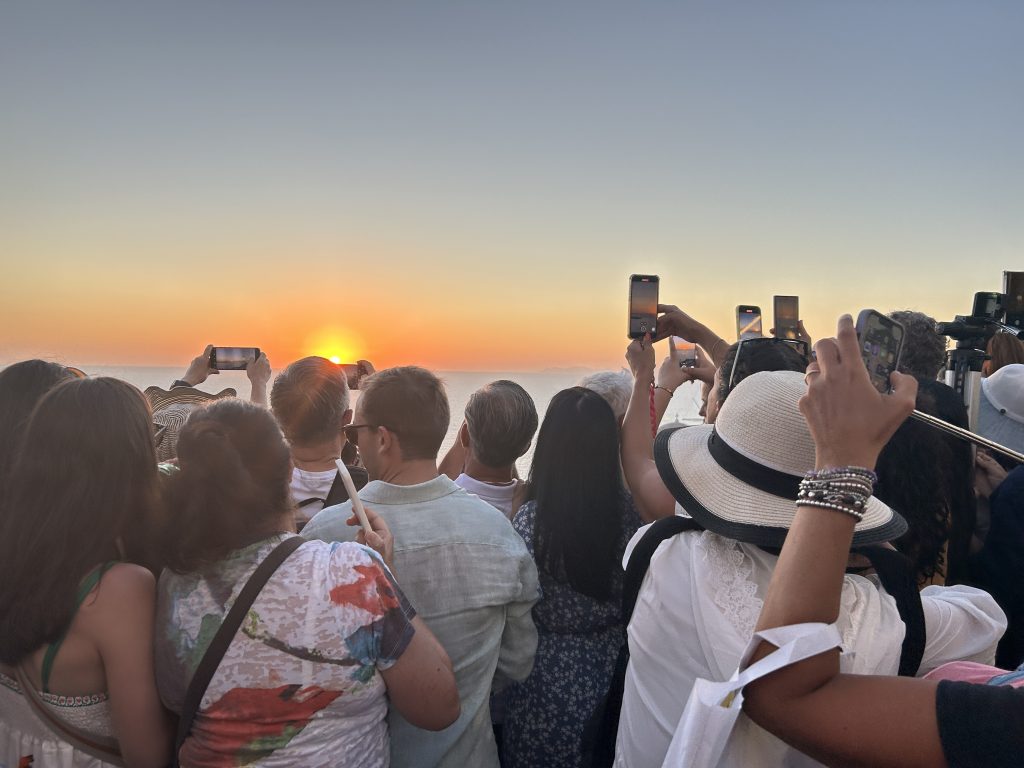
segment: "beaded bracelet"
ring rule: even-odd
[[[863,513],[843,505],[822,501],[801,499],[797,503],[801,506],[809,506],[830,509],[841,512],[855,518],[858,522],[863,520]]]
[[[816,470],[806,473],[805,478],[811,480],[827,480],[835,478],[841,478],[858,477],[866,479],[873,485],[877,483],[878,479],[876,473],[871,470],[862,467],[850,466],[845,467],[829,468],[820,470]]]

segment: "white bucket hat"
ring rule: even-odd
[[[732,539],[763,546],[781,547],[793,519],[799,483],[815,466],[815,446],[797,403],[807,389],[802,374],[790,371],[760,372],[744,379],[733,390],[719,412],[715,424],[662,430],[655,441],[654,456],[663,481],[684,510],[706,529]],[[905,533],[908,525],[902,517],[872,495],[865,506],[864,517],[855,527],[853,544],[857,546],[893,540]]]
[[[995,442],[1019,452],[1024,452],[1024,364],[1010,364],[1000,368],[981,382],[981,393],[977,427],[979,434]]]

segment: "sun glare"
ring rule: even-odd
[[[361,352],[363,347],[361,339],[355,334],[347,329],[335,328],[325,328],[310,335],[306,342],[306,353],[326,358],[335,364],[354,363],[363,356]]]
[[[340,356],[336,355],[333,355],[329,357],[330,361],[335,364],[341,364],[341,360]]]

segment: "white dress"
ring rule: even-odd
[[[30,765],[34,768],[106,768],[110,764],[80,751],[61,739],[36,715],[28,701],[24,698],[16,681],[0,672],[0,766],[15,768],[20,765]],[[42,700],[62,720],[94,736],[114,737],[109,701],[106,694],[73,697],[39,693]]]

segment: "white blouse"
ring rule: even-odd
[[[696,678],[725,681],[733,674],[754,630],[777,558],[759,548],[706,532],[684,532],[659,545],[642,585],[628,630],[630,657],[618,730],[615,765],[633,768],[660,767]],[[993,663],[996,643],[1006,628],[1006,616],[987,592],[966,586],[946,587],[928,586],[921,593],[928,637],[919,675],[949,661],[964,660]],[[905,628],[893,598],[884,592],[876,578],[848,574],[844,580],[838,626],[843,639],[841,670],[846,673],[897,675]],[[786,766],[818,766],[817,762],[791,748],[741,715],[728,755],[731,765]],[[625,552],[624,565],[649,525],[638,530]]]

